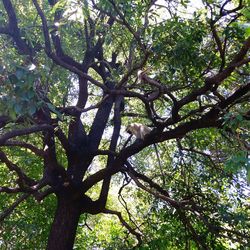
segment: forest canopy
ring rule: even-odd
[[[91,249],[245,249],[250,246],[250,187],[249,134],[250,122],[250,4],[248,0],[204,0],[200,1],[178,0],[67,0],[1,0],[0,5],[0,239],[0,249],[43,249],[52,250]]]

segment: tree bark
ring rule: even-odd
[[[56,212],[53,223],[52,224],[50,233],[46,250],[69,250],[73,249],[74,242],[76,234],[77,227],[81,212],[80,211],[80,207],[78,202],[71,199],[63,198],[58,196],[58,200]]]

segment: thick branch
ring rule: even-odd
[[[138,142],[138,141],[126,148],[121,151],[114,162],[113,167],[109,169],[103,169],[89,177],[83,182],[82,189],[85,192],[95,184],[100,181],[108,175],[112,175],[120,171],[127,158],[139,152],[144,148],[154,143],[161,142],[171,139],[184,137],[189,132],[204,128],[216,127],[218,128],[222,127],[223,120],[218,118],[221,108],[224,108],[239,97],[240,93],[242,94],[248,91],[249,87],[250,86],[246,85],[236,93],[229,97],[230,103],[228,99],[222,102],[219,109],[216,107],[204,115],[199,119],[194,120],[186,122],[171,130],[166,131],[162,133],[163,132],[158,133],[156,129],[151,132],[145,139],[144,141]]]
[[[33,51],[32,48],[29,47],[22,37],[20,33],[20,30],[18,26],[18,23],[15,11],[12,4],[10,0],[3,0],[3,4],[8,16],[9,22],[8,26],[8,30],[7,31],[7,27],[1,30],[6,34],[7,34],[11,35],[17,46],[21,54],[24,54],[32,56],[33,55]]]
[[[68,115],[77,116],[78,114],[87,112],[93,109],[95,109],[99,108],[102,104],[109,96],[110,95],[105,95],[99,102],[86,108],[81,108],[77,106],[70,106],[63,108],[59,108],[60,112],[65,114]]]
[[[118,96],[115,101],[114,114],[114,124],[113,133],[111,139],[110,148],[109,146],[109,151],[114,152],[116,152],[115,151],[120,133],[121,125],[121,115],[120,115],[122,103],[124,100],[122,96]],[[107,176],[103,181],[102,188],[100,193],[99,200],[100,204],[104,206],[105,207],[109,190],[110,186],[111,176]],[[111,167],[113,163],[115,158],[114,155],[109,154],[108,157],[107,166],[105,167],[109,168]]]
[[[53,188],[47,188],[45,191],[41,192],[37,192],[33,194],[33,195],[38,202],[40,202],[44,199],[49,195],[53,193],[54,192]]]
[[[7,116],[0,116],[0,128],[2,128],[9,122],[10,118]]]
[[[18,193],[22,191],[23,190],[19,187],[14,187],[16,188],[2,186],[0,188],[0,194],[1,192],[8,193]]]
[[[70,145],[68,139],[64,133],[60,128],[58,128],[55,130],[55,134],[61,143],[67,155],[69,155]]]
[[[0,136],[0,145],[4,145],[4,143],[9,139],[18,136],[26,135],[34,133],[41,131],[51,130],[54,128],[50,125],[44,124],[43,125],[39,125],[28,128],[20,129],[13,130],[4,134]]]
[[[89,134],[89,138],[91,145],[91,151],[93,152],[97,150],[103,134],[105,128],[114,102],[114,98],[113,96],[109,96],[101,105],[97,112],[90,131]]]

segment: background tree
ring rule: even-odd
[[[45,243],[48,249],[72,249],[73,245],[80,250],[95,247],[110,249],[131,249],[134,245],[141,249],[227,249],[247,246],[249,242],[249,205],[247,183],[250,174],[248,153],[249,149],[249,83],[250,14],[248,1],[203,1],[203,7],[189,15],[184,9],[190,9],[189,1],[115,1],[111,0],[99,1],[31,0],[20,1],[2,0],[0,7],[1,58],[0,135],[0,181],[2,234],[0,243],[7,248],[18,249],[43,249]],[[126,126],[134,122],[145,124],[153,130],[143,140],[131,138],[125,131]],[[122,230],[107,214],[117,218],[126,231]],[[160,164],[153,146],[157,142]],[[28,233],[38,237],[31,241]],[[50,222],[52,228],[47,232]],[[35,207],[35,201],[41,204]]]

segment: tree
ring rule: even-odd
[[[111,214],[115,216],[135,239],[122,246],[130,249],[135,243],[143,249],[154,249],[166,246],[170,248],[228,249],[232,244],[243,247],[248,244],[249,229],[247,222],[246,177],[250,173],[247,152],[249,148],[249,62],[250,39],[249,34],[249,3],[245,1],[203,1],[205,7],[190,14],[184,13],[189,1],[113,1],[70,1],[58,0],[41,1],[37,0],[23,1],[2,0],[0,24],[1,54],[0,138],[1,182],[1,200],[11,202],[7,195],[17,199],[8,207],[2,202],[3,211],[0,218],[4,220],[23,201],[30,197],[39,202],[55,195],[56,209],[47,244],[47,249],[72,249],[81,215]],[[149,241],[144,238],[140,228],[131,222],[132,213],[125,204],[122,212],[112,207],[112,202],[107,202],[112,186],[112,182],[121,186],[119,193],[130,183],[133,187],[130,191],[145,197],[137,199],[137,211],[143,208],[143,198],[151,207],[152,211],[148,215],[149,225],[144,227],[146,235],[151,236]],[[152,129],[143,140],[134,138],[125,133],[126,126],[134,122],[145,124]],[[149,223],[158,223],[158,237]],[[179,239],[173,238],[171,232],[178,233]],[[54,200],[50,200],[49,209],[53,208]],[[153,150],[152,144],[157,144],[158,151]]]

